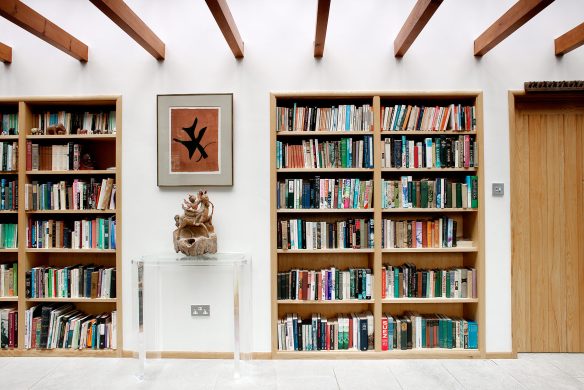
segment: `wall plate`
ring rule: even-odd
[[[191,305],[191,316],[194,317],[210,317],[210,305]]]
[[[504,183],[492,183],[492,196],[503,196],[504,194]]]

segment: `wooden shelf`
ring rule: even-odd
[[[475,131],[431,131],[423,130],[425,131],[417,130],[412,130],[408,131],[381,131],[381,135],[383,136],[400,135],[398,136],[405,135],[413,135],[434,136],[441,136],[464,135],[475,135],[478,133]]]
[[[0,142],[7,141],[16,141],[19,139],[19,135],[0,135]]]
[[[479,248],[475,247],[455,247],[453,248],[385,248],[381,251],[384,253],[446,253],[469,252],[477,252]]]
[[[18,212],[19,211],[11,210],[0,210],[0,215],[5,214],[9,214],[7,215],[13,214],[17,214]]]
[[[477,303],[479,302],[478,298],[390,298],[388,299],[383,299],[382,302],[384,304],[448,304],[471,303]]]
[[[352,172],[350,173],[359,172],[373,172],[373,168],[281,168],[276,170],[279,173],[300,173],[305,172],[309,173],[332,172]]]
[[[27,248],[24,250],[28,253],[83,253],[106,254],[115,254],[117,249],[82,249],[60,248]]]
[[[18,248],[0,248],[0,253],[18,253]]]
[[[18,171],[0,171],[0,175],[17,175],[18,173]]]
[[[351,299],[347,300],[278,300],[277,303],[280,304],[289,304],[310,305],[315,305],[338,304],[371,304],[375,303],[373,299],[368,300]]]
[[[330,136],[338,136],[340,137],[373,135],[375,132],[367,131],[282,131],[276,133],[276,137],[281,137],[294,136],[299,137]]]
[[[306,249],[290,250],[292,249],[287,250],[279,249],[278,248],[277,253],[282,254],[298,254],[321,253],[338,253],[340,254],[345,253],[349,254],[362,253],[373,253],[375,249],[371,248],[367,248],[365,249],[316,249],[310,250]]]
[[[315,350],[317,351],[277,351],[273,353],[273,357],[277,359],[334,359],[338,358],[349,359],[375,359],[379,353],[373,350],[364,351],[350,350],[342,350],[322,351]]]
[[[406,357],[413,358],[475,358],[481,357],[481,351],[474,349],[463,349],[455,348],[451,349],[439,348],[424,348],[420,349],[398,350],[383,351],[379,352],[381,358],[389,358],[393,357],[406,358]]]
[[[387,208],[382,210],[383,213],[430,213],[428,212],[435,213],[450,213],[457,212],[455,213],[462,212],[478,212],[478,209],[466,208],[407,208]]]
[[[290,213],[312,213],[316,214],[325,213],[334,213],[332,214],[339,213],[374,213],[374,209],[277,209],[277,213],[283,214]]]
[[[117,170],[79,170],[57,171],[36,171],[26,171],[26,175],[115,175]]]
[[[31,141],[38,140],[62,140],[66,141],[75,140],[86,140],[94,142],[95,141],[116,141],[116,134],[71,134],[69,135],[27,135],[26,139]]]
[[[18,302],[18,297],[16,296],[14,297],[0,297],[0,303],[3,302]]]
[[[28,214],[115,214],[117,210],[96,210],[90,209],[88,210],[31,210],[25,212]]]
[[[477,168],[474,167],[470,168],[407,168],[401,167],[403,168],[381,168],[381,172],[405,172],[403,173],[410,172],[466,172],[473,173],[477,171]]]
[[[121,351],[108,349],[97,350],[89,349],[76,350],[70,349],[63,349],[59,348],[55,349],[19,349],[5,350],[0,350],[0,357],[20,356],[31,357],[121,357]]]
[[[116,303],[118,299],[114,298],[26,298],[26,302],[37,302],[42,303],[53,302],[76,303]]]

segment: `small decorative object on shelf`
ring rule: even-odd
[[[217,239],[212,222],[212,218],[214,210],[214,204],[210,202],[206,191],[199,191],[196,196],[189,194],[183,202],[182,207],[184,211],[182,216],[175,215],[175,223],[177,228],[173,233],[173,239],[175,251],[184,253],[185,255],[192,256],[201,255],[205,253],[217,253]]]

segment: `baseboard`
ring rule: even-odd
[[[203,352],[181,351],[163,351],[159,352],[149,351],[146,354],[147,358],[183,359],[233,359],[233,352]],[[270,360],[272,357],[270,352],[252,352],[248,354],[242,353],[241,355],[241,359],[263,360]],[[123,357],[128,358],[137,358],[137,352],[125,350],[122,354]]]
[[[517,357],[517,353],[511,352],[487,352],[485,357],[488,359],[516,359]]]

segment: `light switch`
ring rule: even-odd
[[[504,184],[502,183],[492,183],[492,196],[503,196],[504,194]]]

